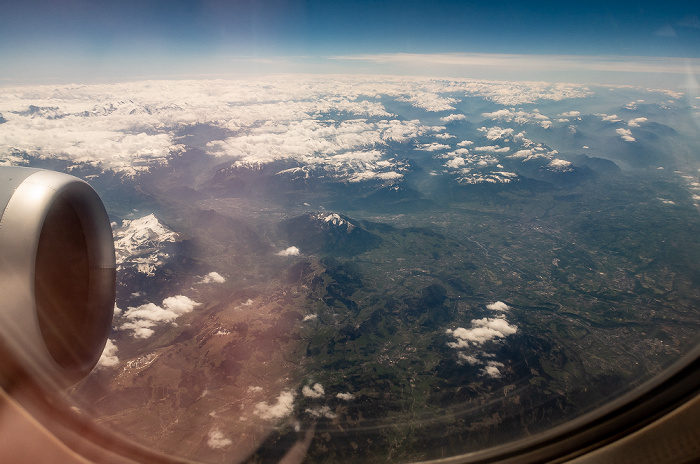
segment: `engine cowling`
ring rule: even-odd
[[[113,315],[116,285],[116,272],[114,246],[109,219],[99,196],[87,183],[70,175],[37,169],[16,167],[0,167],[0,347],[3,356],[1,373],[5,379],[18,375],[17,370],[24,371],[42,381],[60,387],[74,383],[86,376],[97,363],[107,340]]]

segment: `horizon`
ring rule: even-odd
[[[700,9],[692,6],[641,2],[632,7],[594,2],[583,5],[546,2],[532,6],[506,1],[497,8],[458,1],[414,2],[409,5],[393,1],[376,4],[364,0],[333,5],[309,0],[260,2],[253,0],[233,4],[212,0],[165,2],[94,3],[86,0],[32,1],[5,7],[0,19],[1,62],[0,85],[119,82],[150,79],[206,78],[210,76],[227,78],[276,74],[372,74],[429,76],[434,77],[610,84],[668,85],[676,89],[695,86],[694,77],[700,70]]]

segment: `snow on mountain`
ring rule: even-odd
[[[336,213],[326,214],[322,213],[317,214],[317,219],[335,226],[341,226],[347,223],[347,228],[349,234],[355,226],[343,218],[343,217]]]
[[[163,249],[163,244],[177,241],[177,234],[161,224],[153,213],[141,218],[132,220],[123,220],[121,227],[114,228],[113,232],[115,240],[115,246],[117,269],[120,270],[126,267],[135,267],[138,272],[151,276],[155,273],[156,268],[162,264],[170,256]]]

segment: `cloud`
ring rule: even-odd
[[[628,142],[634,142],[637,140],[632,136],[631,129],[619,128],[615,130],[621,136],[622,140],[624,140]]]
[[[279,396],[274,404],[271,405],[266,402],[260,402],[255,405],[254,414],[266,420],[274,420],[283,418],[289,416],[293,411],[295,394],[291,391],[283,391]]]
[[[505,141],[509,141],[509,136],[513,136],[514,129],[510,128],[503,128],[496,126],[490,128],[482,127],[478,129],[481,132],[486,132],[486,138],[492,141],[502,139]]]
[[[321,407],[310,408],[306,408],[305,411],[307,413],[311,416],[315,418],[319,418],[324,417],[329,419],[333,419],[338,417],[338,415],[332,412],[329,406],[319,406]]]
[[[382,180],[397,180],[402,178],[404,174],[397,172],[383,172],[379,173],[373,172],[361,172],[363,173],[358,173],[349,178],[347,182],[359,182],[373,179]]]
[[[640,117],[628,121],[628,126],[631,127],[640,127],[640,123],[648,121],[646,117]]]
[[[569,111],[560,114],[559,117],[566,118],[574,117],[578,117],[582,114],[578,111]]]
[[[226,279],[218,273],[214,271],[208,274],[201,279],[200,284],[217,283],[223,283],[227,280]]]
[[[462,114],[450,114],[450,115],[439,118],[444,122],[448,123],[450,122],[463,120],[467,120],[467,119],[466,115]]]
[[[455,138],[455,136],[451,134],[447,133],[436,133],[438,134],[434,134],[434,137],[441,139],[446,140],[446,139]]]
[[[491,153],[506,153],[510,151],[510,147],[490,146],[481,146],[479,147],[474,147],[473,150],[475,151]]]
[[[455,340],[447,342],[447,346],[456,350],[458,364],[476,367],[482,366],[479,374],[493,378],[501,377],[504,364],[495,360],[496,354],[483,351],[484,345],[488,342],[501,340],[516,333],[518,329],[515,325],[508,322],[504,313],[511,309],[503,301],[497,301],[485,306],[488,310],[502,312],[497,317],[477,319],[472,320],[469,328],[460,327],[446,330],[447,334],[453,336]]]
[[[448,346],[455,348],[466,348],[472,345],[483,344],[489,341],[500,338],[504,338],[517,332],[517,327],[508,323],[504,318],[484,318],[476,320],[472,320],[470,329],[459,327],[453,330],[449,328],[446,333],[455,337],[457,341],[448,343]]]
[[[320,383],[315,383],[312,387],[306,386],[303,387],[302,392],[303,396],[311,398],[319,398],[325,395],[325,391],[323,387]]]
[[[166,323],[171,322],[182,315],[191,312],[194,308],[200,304],[183,295],[177,295],[177,296],[165,298],[162,303],[162,307],[151,303],[147,303],[137,307],[129,307],[123,316],[127,321],[120,326],[120,330],[132,330],[135,338],[148,338],[155,332],[151,329],[159,323]]]
[[[521,149],[511,155],[508,156],[508,158],[525,158],[530,156],[535,153],[535,149]]]
[[[530,124],[536,124],[541,126],[547,128],[552,124],[548,117],[542,114],[536,109],[528,112],[521,109],[516,110],[512,108],[510,109],[502,109],[494,112],[481,114],[483,117],[497,121],[510,122],[514,122],[519,125]]]
[[[396,99],[399,101],[403,101],[412,103],[412,106],[424,109],[424,110],[433,112],[453,110],[456,108],[452,104],[460,102],[457,99],[449,97],[443,97],[436,93],[421,91],[413,91],[410,96],[400,96]]]
[[[456,169],[460,168],[466,164],[466,162],[464,158],[459,157],[455,157],[447,161],[445,164],[446,167]]]
[[[277,253],[277,255],[282,256],[297,256],[300,254],[300,250],[295,246],[291,246]]]
[[[335,396],[339,399],[346,401],[350,401],[354,399],[354,395],[348,392],[343,392],[345,393],[339,393]]]
[[[210,448],[215,449],[221,449],[229,446],[233,443],[231,439],[225,437],[223,433],[218,429],[212,429],[208,435],[208,439],[207,443]]]
[[[507,311],[510,309],[508,305],[501,301],[495,301],[497,302],[487,305],[486,304],[486,308],[490,310],[497,311]]]
[[[460,141],[457,145],[459,147],[466,147],[474,144],[474,142],[469,140],[462,140],[464,141]]]
[[[139,321],[135,322],[131,322],[123,323],[119,328],[122,330],[132,330],[132,337],[138,338],[145,339],[150,337],[155,332],[151,328],[154,324],[148,321]]]
[[[384,54],[346,55],[329,57],[339,60],[365,61],[380,64],[397,64],[419,69],[428,67],[447,66],[471,72],[477,67],[519,72],[535,70],[545,71],[565,71],[577,73],[590,72],[672,73],[683,74],[687,72],[688,59],[684,58],[670,59],[666,57],[616,56],[612,59],[608,56],[501,54],[458,53],[415,54],[406,53],[388,53]],[[471,87],[471,95],[481,96],[505,105],[516,105],[546,99],[558,101],[570,98],[581,98],[593,94],[586,86],[573,84],[550,84],[543,82],[521,82],[479,81],[465,78],[463,82]],[[690,64],[697,66],[698,60],[691,59]],[[466,84],[459,87],[453,84],[453,88],[465,88]]]
[[[296,159],[339,154],[354,148],[362,149],[425,132],[417,121],[399,121],[386,111],[381,103],[360,98],[357,91],[362,85],[352,78],[333,80],[308,77],[296,80],[270,78],[266,85],[244,81],[179,81],[76,86],[50,86],[18,89],[14,92],[0,94],[0,106],[8,109],[11,116],[0,135],[0,153],[15,149],[42,156],[55,156],[77,162],[87,162],[132,175],[156,165],[167,164],[170,156],[186,148],[175,140],[174,130],[196,124],[205,124],[241,133],[236,137],[211,141],[209,155],[237,155],[245,161],[264,161],[266,152],[271,159],[289,158]],[[395,86],[390,83],[385,90],[379,80],[364,83],[364,92],[374,98],[383,90],[395,95]],[[327,113],[341,113],[350,119],[328,125]],[[442,102],[450,100],[409,85],[409,91],[413,96],[433,94]],[[367,122],[366,117],[387,118],[380,121]],[[31,106],[39,111],[26,111]]]
[[[369,121],[365,119],[353,119],[341,121],[323,121],[300,115],[298,120],[269,121],[261,125],[254,125],[239,135],[222,140],[210,142],[207,146],[212,155],[236,157],[233,167],[257,167],[278,160],[293,161],[302,165],[325,170],[332,177],[357,181],[379,178],[389,172],[398,170],[401,166],[395,158],[388,158],[376,148],[383,147],[392,142],[404,142],[445,128],[426,126],[415,120],[408,121],[393,119],[389,120]]]
[[[462,352],[458,352],[458,359],[469,364],[473,366],[481,364],[481,361],[476,357],[472,355],[468,355]]]
[[[611,115],[603,114],[597,114],[597,116],[601,117],[602,122],[603,121],[618,122],[623,121],[615,114]]]
[[[501,373],[500,369],[505,367],[503,363],[491,360],[490,360],[482,370],[482,374],[494,378],[501,378]]]
[[[656,30],[654,34],[658,36],[665,37],[675,37],[677,36],[676,32],[673,27],[669,24],[667,24]]]
[[[116,354],[118,349],[114,341],[109,338],[106,343],[105,347],[100,357],[96,366],[98,368],[106,368],[115,366],[120,362]]]
[[[190,312],[195,308],[193,307],[199,306],[200,304],[183,295],[176,295],[178,296],[169,297],[163,300],[163,306],[165,310],[172,311],[179,316],[180,315]]]
[[[435,142],[432,143],[419,145],[416,149],[416,150],[427,151],[432,151],[445,150],[450,148],[450,146],[445,144],[442,144]]]
[[[317,319],[318,315],[316,314],[310,314],[305,316],[304,317],[302,321],[303,322],[307,322],[305,321],[313,320]]]
[[[677,24],[678,26],[692,28],[700,28],[700,20],[697,15],[687,15],[678,21]]]

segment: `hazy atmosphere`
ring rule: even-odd
[[[86,379],[60,393],[67,413],[89,418],[94,426],[156,451],[201,462],[276,462],[291,449],[303,449],[306,462],[409,462],[459,455],[536,435],[599,407],[657,375],[696,345],[700,326],[700,154],[699,119],[700,21],[698,7],[658,3],[505,3],[489,5],[460,2],[92,2],[78,1],[22,2],[0,8],[0,164],[60,170],[86,180],[101,196],[110,218],[117,257],[117,295],[111,334],[97,367]]]

